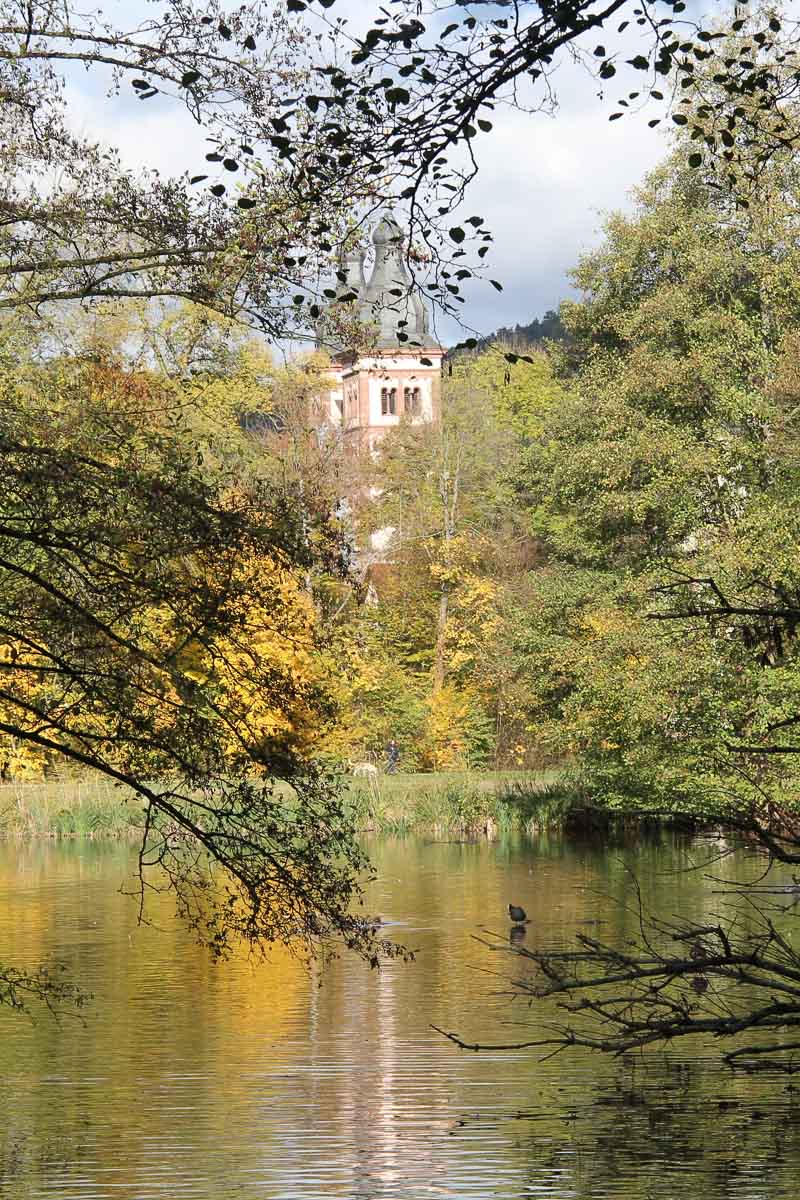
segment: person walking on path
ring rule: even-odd
[[[396,773],[400,755],[399,745],[393,737],[387,745],[387,774],[392,774]]]

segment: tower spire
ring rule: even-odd
[[[392,212],[388,211],[383,216],[373,232],[372,239],[375,249],[375,257],[370,279],[364,290],[361,306],[362,319],[366,324],[377,326],[377,344],[379,348],[411,346],[432,346],[437,343],[430,337],[428,316],[424,301],[409,273],[404,254],[404,238],[401,228]]]

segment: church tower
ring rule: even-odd
[[[415,289],[404,259],[402,230],[393,216],[385,215],[373,231],[374,263],[368,283],[364,270],[365,251],[353,251],[343,259],[344,294],[355,293],[359,321],[375,330],[374,348],[362,356],[344,350],[334,354],[330,373],[336,383],[331,390],[328,421],[341,429],[346,437],[364,449],[373,450],[384,433],[405,418],[417,423],[437,420],[440,412],[441,361],[445,352],[430,332],[429,313],[419,292]]]

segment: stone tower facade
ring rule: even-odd
[[[323,419],[363,449],[372,450],[386,431],[399,423],[404,417],[416,423],[438,420],[440,405],[441,362],[445,352],[430,332],[429,315],[419,291],[415,290],[405,262],[402,231],[393,216],[384,216],[373,232],[374,262],[368,282],[364,272],[365,251],[350,252],[342,264],[347,279],[342,285],[342,294],[356,293],[359,321],[375,330],[374,349],[361,357],[343,349],[333,352],[329,374],[333,382]]]

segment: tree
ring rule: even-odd
[[[789,154],[775,158],[762,181],[763,195],[743,209],[720,180],[706,180],[677,155],[647,182],[634,215],[609,219],[605,244],[577,270],[585,298],[562,313],[573,340],[561,359],[562,402],[545,410],[513,475],[544,553],[529,639],[528,676],[553,745],[574,755],[580,779],[594,804],[627,814],[660,813],[722,823],[755,851],[759,879],[729,894],[705,923],[685,923],[644,912],[633,879],[630,892],[642,934],[635,945],[620,946],[579,934],[574,949],[504,947],[537,969],[512,985],[521,998],[553,995],[563,1005],[564,1019],[523,1044],[555,1047],[581,1044],[614,1053],[705,1032],[733,1042],[725,1057],[731,1065],[797,1070],[800,965],[793,942],[797,877],[785,875],[800,862],[800,777],[797,770],[798,672],[797,340],[800,305],[796,285],[796,166]],[[780,864],[785,872],[776,883],[769,870]]]
[[[316,761],[315,738],[332,714],[314,607],[305,590],[304,571],[325,563],[332,574],[342,569],[340,541],[324,510],[303,521],[290,495],[257,478],[210,468],[183,426],[184,395],[169,379],[94,360],[58,359],[22,368],[16,355],[2,365],[0,449],[5,483],[0,524],[0,739],[6,772],[21,746],[45,764],[72,763],[118,781],[141,811],[142,837],[138,861],[142,904],[149,889],[168,885],[200,939],[219,955],[241,940],[257,949],[279,939],[299,948],[347,946],[374,962],[391,948],[356,910],[366,863],[334,776]],[[8,969],[3,977],[12,1000],[37,982]],[[199,399],[190,408],[195,427]]]
[[[310,327],[319,310],[307,311],[321,267],[336,263],[331,234],[344,232],[366,176],[356,167],[340,180],[349,201],[341,206],[337,184],[305,202],[280,164],[280,130],[287,97],[309,76],[308,47],[295,19],[252,6],[228,17],[216,3],[200,6],[176,0],[131,29],[51,3],[5,4],[0,23],[0,86],[4,168],[0,199],[0,304],[3,309],[0,450],[4,468],[0,576],[3,770],[37,769],[67,760],[102,772],[129,788],[142,803],[141,892],[166,879],[199,935],[219,954],[240,936],[256,947],[277,938],[308,948],[337,938],[371,960],[388,948],[352,910],[366,864],[334,779],[313,761],[309,738],[330,720],[331,700],[318,650],[319,624],[307,583],[312,573],[343,577],[347,553],[320,495],[264,454],[273,472],[253,469],[254,455],[238,429],[248,372],[251,396],[269,391],[276,372],[232,352],[232,318],[275,336]],[[74,133],[71,108],[76,70],[105,75],[112,93],[128,89],[144,103],[181,102],[212,141],[202,177],[169,179],[127,171],[116,153]],[[128,315],[109,303],[138,301],[138,362],[123,331]],[[96,305],[90,335],[68,311]],[[22,993],[22,976],[8,971],[9,998]],[[229,320],[199,317],[190,300]]]
[[[0,199],[0,309],[47,312],[50,306],[134,297],[191,300],[251,323],[275,338],[298,330],[310,336],[318,308],[309,311],[320,269],[337,265],[333,247],[347,232],[350,212],[369,198],[371,190],[363,164],[354,162],[338,179],[327,178],[324,190],[301,193],[282,155],[288,100],[308,83],[313,58],[309,35],[294,18],[252,3],[229,15],[214,0],[207,4],[172,0],[133,26],[122,27],[103,12],[85,14],[50,0],[21,4],[8,0],[0,8],[0,86],[4,168]],[[179,104],[185,109],[187,121],[202,127],[211,145],[198,175],[163,178],[156,172],[137,174],[124,166],[117,151],[74,133],[72,107],[78,79],[87,73],[114,96],[123,93],[144,104]],[[314,131],[301,121],[305,142],[301,169],[309,176],[327,160],[324,145],[313,146]]]
[[[292,0],[284,17],[253,4],[227,15],[221,6],[174,0],[132,28],[120,28],[102,14],[82,15],[46,0],[24,5],[6,0],[0,37],[5,159],[0,306],[7,308],[128,296],[187,298],[250,321],[275,338],[291,331],[311,335],[323,303],[348,298],[339,285],[320,289],[320,271],[335,275],[340,252],[359,242],[372,213],[395,202],[405,208],[410,266],[442,307],[460,310],[463,282],[476,272],[492,241],[483,216],[464,217],[460,207],[477,170],[476,147],[491,132],[493,108],[500,101],[531,109],[553,106],[552,72],[565,52],[578,59],[606,85],[627,53],[616,40],[628,24],[640,30],[642,52],[624,62],[636,82],[612,120],[647,96],[675,104],[674,118],[698,139],[689,161],[719,161],[745,191],[780,147],[794,142],[795,30],[765,11],[710,29],[686,17],[683,0],[659,0],[632,10],[631,0],[577,0],[545,7],[519,0],[508,14],[471,10],[452,21],[448,5],[401,0],[384,11],[362,37],[352,35],[345,20],[327,12],[334,0]],[[189,179],[137,176],[123,167],[117,155],[71,131],[70,104],[77,69],[108,79],[111,92],[133,94],[144,104],[180,103],[212,144],[202,168]],[[336,310],[350,340],[360,337],[343,303]]]
[[[504,383],[509,366],[501,350],[478,356],[461,355],[443,384],[441,421],[429,424],[402,423],[383,437],[374,461],[367,462],[355,516],[363,546],[380,530],[382,560],[367,568],[374,603],[346,610],[341,669],[348,682],[342,699],[349,716],[343,728],[358,733],[350,752],[378,753],[393,733],[404,745],[403,764],[439,769],[496,762],[519,762],[524,756],[517,701],[509,696],[508,624],[517,611],[514,591],[535,550],[511,501],[505,468],[519,450],[521,431],[549,389],[558,392],[543,358],[520,365],[524,387]]]
[[[352,33],[344,19],[319,13],[313,0],[298,0],[292,10],[306,10],[312,23],[320,14],[331,32],[328,62],[316,70],[317,87],[298,97],[296,106],[285,113],[278,140],[294,188],[313,202],[360,164],[373,184],[363,196],[364,210],[347,236],[358,238],[363,219],[382,204],[401,203],[410,235],[408,261],[417,278],[443,308],[459,314],[465,281],[478,273],[493,240],[483,215],[466,216],[463,206],[478,169],[481,138],[491,136],[495,105],[510,103],[526,111],[555,109],[553,74],[565,55],[582,63],[604,88],[621,67],[629,77],[626,92],[609,118],[615,121],[648,101],[666,105],[674,121],[697,139],[687,158],[695,168],[706,161],[733,179],[742,204],[777,151],[797,140],[795,116],[797,31],[792,21],[783,24],[772,9],[756,8],[750,17],[739,12],[711,27],[686,15],[684,0],[660,0],[635,7],[626,0],[573,0],[555,5],[514,0],[502,14],[476,3],[460,15],[441,0],[400,0],[383,8],[363,37]],[[335,0],[320,0],[320,7],[327,10]]]
[[[747,638],[726,636],[722,621],[678,629],[652,618],[675,607],[670,598],[681,579],[718,578],[723,585],[752,571],[763,580],[788,567],[777,540],[794,538],[792,455],[796,440],[791,359],[798,313],[793,274],[793,167],[787,160],[776,169],[774,194],[744,211],[676,157],[641,190],[639,212],[609,220],[605,245],[585,260],[576,274],[586,299],[563,310],[573,341],[561,356],[562,397],[542,412],[539,431],[532,427],[513,474],[516,493],[543,548],[543,569],[534,583],[528,676],[540,731],[553,749],[579,761],[585,786],[607,804],[699,807],[730,789],[752,792],[740,778],[740,759],[726,749],[773,719],[797,683],[787,642],[780,668],[764,672]],[[785,803],[796,803],[797,782],[791,765],[775,763],[768,773]]]

